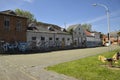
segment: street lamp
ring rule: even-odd
[[[102,4],[91,4],[94,6],[100,6],[105,8],[107,15],[107,19],[108,31],[108,42],[110,46],[110,20],[109,13],[109,9],[106,5]]]

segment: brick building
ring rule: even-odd
[[[26,36],[27,22],[27,18],[20,16],[18,16],[15,12],[10,10],[5,10],[7,11],[1,11],[0,14],[0,40],[2,40],[6,42],[18,41],[25,42],[26,40]]]

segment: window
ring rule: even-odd
[[[83,37],[85,35],[83,32]]]
[[[46,37],[41,37],[41,41],[42,39],[44,42],[45,38]]]
[[[65,38],[62,38],[62,41],[65,41]]]
[[[16,24],[17,22],[16,27],[16,31],[22,31],[22,21],[21,20],[17,20]]]
[[[48,30],[53,31],[54,31],[54,28],[50,26],[49,28],[48,26]]]
[[[69,41],[70,39],[71,38],[66,39]]]
[[[8,17],[4,17],[4,26],[5,30],[9,31],[10,29],[10,18]]]
[[[50,37],[49,40],[52,40],[52,37]]]
[[[56,40],[59,40],[59,38],[56,38]]]
[[[36,40],[36,37],[32,37],[32,40]]]

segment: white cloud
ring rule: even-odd
[[[100,21],[106,18],[106,15],[102,16],[101,16],[91,20],[83,22],[86,23],[94,23],[98,21]]]
[[[104,16],[100,16],[94,19],[83,22],[85,23],[93,23],[106,19],[107,17],[105,14]],[[120,10],[119,10],[111,13],[110,14],[110,18],[112,21],[113,17],[114,19],[114,20],[119,18],[117,17],[116,16],[120,16]],[[114,17],[116,17],[116,18],[114,18]]]

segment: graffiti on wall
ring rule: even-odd
[[[2,44],[0,46],[3,52],[13,52],[18,51],[25,52],[27,49],[27,43],[25,42],[17,42],[17,41],[10,43],[3,41],[5,42],[1,42],[0,44]]]

